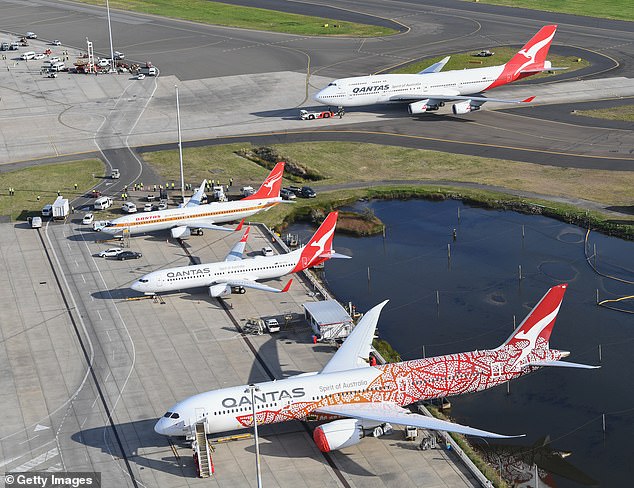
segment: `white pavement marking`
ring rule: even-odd
[[[86,283],[85,277],[82,275],[84,274],[80,275],[84,283]]]
[[[98,309],[97,312],[97,313],[101,321],[102,319],[103,321],[103,319]]]
[[[31,438],[28,438],[24,441],[21,442],[17,445],[21,445],[26,443],[37,437],[39,437],[39,435],[37,435]]]
[[[20,472],[31,471],[33,468],[42,464],[48,460],[58,456],[59,452],[57,448],[54,448],[41,455],[36,457],[25,463],[11,470],[13,472]]]
[[[57,472],[62,471],[62,467],[61,463],[58,463],[46,469],[46,472]]]

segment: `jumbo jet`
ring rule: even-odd
[[[315,95],[315,100],[324,104],[342,107],[350,107],[389,103],[409,103],[407,111],[411,114],[419,114],[437,110],[447,102],[458,101],[452,106],[453,114],[464,114],[478,110],[487,101],[510,103],[526,103],[532,101],[535,97],[530,97],[523,100],[507,100],[484,97],[482,92],[545,71],[564,68],[553,68],[546,57],[558,25],[546,25],[505,65],[440,72],[451,57],[447,57],[416,74],[385,74],[339,79],[334,81]]]
[[[281,290],[259,283],[258,280],[277,278],[315,266],[331,258],[349,258],[333,251],[332,244],[338,212],[331,212],[317,230],[306,246],[283,255],[261,256],[251,259],[242,259],[249,232],[249,227],[241,239],[230,251],[223,262],[211,263],[160,270],[145,275],[131,285],[131,289],[150,295],[171,291],[201,287],[208,287],[211,298],[230,295],[234,290],[243,294],[247,288],[279,293],[288,291],[292,280]]]
[[[235,230],[222,227],[216,224],[240,220],[251,216],[262,210],[267,210],[281,202],[280,192],[281,188],[284,168],[284,163],[280,162],[272,170],[257,192],[240,200],[227,202],[215,202],[207,204],[200,204],[204,187],[204,183],[185,207],[149,212],[137,213],[117,218],[100,226],[96,226],[95,230],[116,236],[122,236],[126,231],[131,235],[169,229],[173,238],[179,238],[188,237],[191,233],[191,229]]]
[[[376,306],[366,313],[350,335],[322,370],[317,373],[306,373],[284,379],[256,384],[255,403],[257,424],[268,424],[292,420],[332,420],[315,428],[313,438],[320,450],[326,452],[356,445],[365,434],[373,432],[386,423],[413,426],[477,436],[499,438],[514,437],[414,414],[405,407],[419,400],[427,400],[478,391],[494,387],[543,367],[594,368],[586,365],[560,361],[571,353],[549,348],[549,340],[567,285],[563,283],[550,289],[508,339],[496,349],[468,352],[375,366],[368,363],[371,345],[380,313],[387,301]],[[157,433],[170,436],[190,436],[197,422],[204,422],[208,433],[218,433],[253,426],[253,418],[250,394],[245,393],[246,385],[205,392],[188,398],[174,405],[154,426]]]

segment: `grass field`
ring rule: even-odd
[[[113,8],[209,24],[302,35],[352,36],[361,37],[384,36],[398,32],[388,28],[322,18],[286,13],[263,9],[238,6],[203,0],[110,0],[109,5]],[[104,0],[77,0],[86,3],[104,6]]]
[[[630,21],[634,20],[634,3],[630,0],[521,0],[477,0],[484,3],[532,9],[545,11],[567,13],[571,14],[595,17],[615,19]]]
[[[473,57],[474,51],[452,54],[450,59],[443,69],[443,71],[454,70],[458,70],[491,66],[503,64],[510,60],[517,51],[517,48],[503,47],[488,47],[495,55],[488,57]],[[584,68],[589,66],[589,62],[582,58],[579,62],[577,57],[569,56],[558,56],[553,54],[549,54],[548,58],[552,63],[552,67],[567,67],[566,73]],[[420,61],[400,67],[389,73],[416,73],[437,62],[446,56],[439,56]],[[530,79],[547,77],[562,73],[556,71],[552,73],[545,72],[532,76]]]
[[[58,191],[66,198],[70,200],[94,187],[100,180],[92,176],[102,177],[104,169],[102,162],[96,159],[91,159],[74,162],[36,166],[11,172],[0,173],[0,216],[9,216],[14,220],[25,220],[27,216],[39,214],[43,206],[48,203],[53,203],[57,196]],[[15,196],[9,196],[8,191],[9,186],[15,189]],[[75,182],[78,186],[77,192],[73,189]],[[36,200],[39,194],[40,201]]]
[[[634,122],[634,105],[625,105],[616,107],[603,109],[589,110],[576,110],[574,114],[578,115],[588,117],[612,120]]]

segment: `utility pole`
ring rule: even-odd
[[[181,128],[180,115],[179,94],[177,85],[175,85],[176,95],[177,118],[178,134],[178,138],[179,158],[180,164],[181,186],[181,190],[182,204],[185,205],[184,180],[183,158],[182,151],[182,145]]]
[[[262,488],[260,462],[258,435],[256,412],[255,397],[255,392],[261,390],[254,384],[250,384],[244,393],[249,393],[250,391],[251,396],[252,414],[253,420],[254,432],[256,455],[256,472],[257,488]]]
[[[111,70],[115,71],[115,62],[114,57],[113,42],[112,37],[111,22],[109,6],[109,0],[106,0],[107,14],[108,28],[109,32],[110,50],[110,62]]]

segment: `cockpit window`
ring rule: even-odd
[[[142,279],[142,278],[138,280],[138,281],[142,283],[146,283],[150,280],[146,279]]]
[[[337,86],[335,82],[330,82],[328,86]]]
[[[177,413],[172,413],[170,417],[170,418],[175,419],[179,419],[179,414]]]
[[[173,413],[174,412],[169,412],[169,411],[165,413],[164,416],[166,418],[170,418]]]
[[[117,225],[111,222],[107,222],[106,225],[106,227],[111,227]]]

